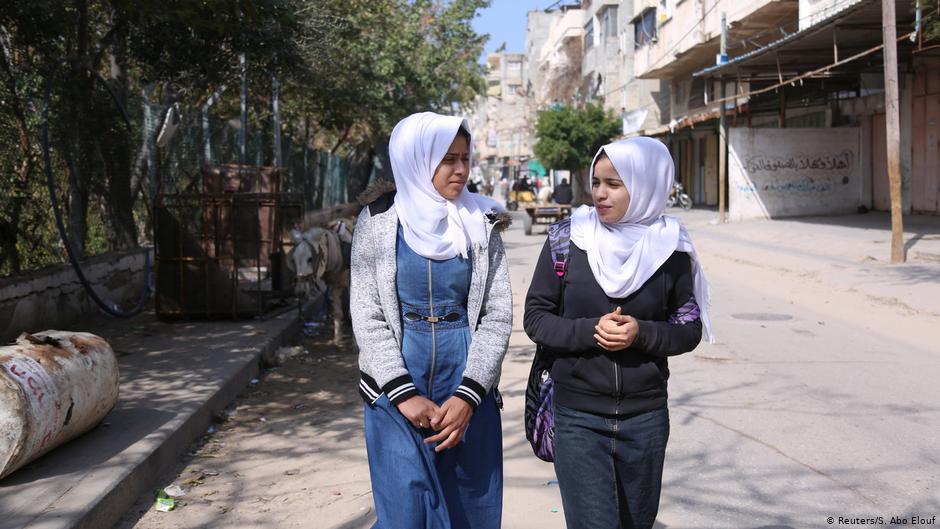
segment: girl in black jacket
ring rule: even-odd
[[[581,206],[570,219],[570,249],[563,278],[556,273],[548,240],[541,254],[526,299],[524,325],[527,334],[553,358],[555,440],[554,445],[555,464],[568,529],[652,528],[658,510],[664,455],[669,432],[667,404],[668,357],[690,351],[700,342],[703,328],[712,339],[707,314],[708,286],[687,232],[677,219],[661,215],[674,181],[674,164],[666,147],[657,140],[639,137],[606,145],[597,152],[590,172],[594,207]]]

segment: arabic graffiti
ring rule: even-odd
[[[748,158],[745,163],[747,173],[789,171],[843,171],[852,169],[853,161],[853,152],[845,150],[839,153],[830,153],[815,155],[809,155],[797,154],[789,156],[772,156],[760,154]]]
[[[804,193],[827,193],[833,191],[833,183],[828,179],[815,179],[811,177],[806,177],[793,180],[765,182],[761,184],[761,188],[765,191],[781,193],[787,192]]]

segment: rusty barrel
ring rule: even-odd
[[[114,406],[118,398],[119,376],[117,360],[111,347],[105,340],[93,334],[52,330],[39,333],[21,335],[14,345],[0,347],[0,479],[52,449],[88,431],[97,425]]]

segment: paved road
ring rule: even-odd
[[[940,515],[940,389],[940,321],[934,314],[867,294],[859,288],[828,281],[829,275],[810,270],[785,252],[773,252],[752,226],[729,239],[726,226],[709,225],[710,212],[685,214],[713,287],[713,319],[719,341],[671,360],[670,401],[672,431],[667,456],[659,528],[783,528],[828,527],[828,516],[840,527],[839,519],[908,517]],[[516,328],[505,367],[504,386],[510,396],[504,420],[507,453],[506,527],[563,527],[560,522],[542,526],[546,511],[558,504],[557,494],[543,486],[552,471],[529,456],[520,431],[521,395],[530,345],[521,328],[521,308],[530,271],[544,237],[524,237],[518,228],[507,234],[516,304]],[[823,261],[832,270],[852,268],[852,252],[825,248],[817,255],[801,254],[802,259]],[[805,223],[791,237],[813,238],[816,232],[830,234],[831,225]],[[923,279],[924,287],[937,288],[935,265]],[[879,234],[866,231],[864,236],[877,238]]]
[[[830,244],[822,251],[769,244],[759,228],[710,225],[710,212],[685,214],[714,290],[713,320],[720,341],[671,360],[670,401],[672,431],[667,454],[659,529],[852,527],[852,519],[883,516],[887,528],[892,517],[940,516],[940,457],[937,450],[940,427],[940,317],[893,299],[889,292],[900,272],[859,261],[849,248],[843,251]],[[355,394],[355,362],[351,353],[314,347],[310,356],[269,375],[242,402],[235,419],[164,480],[181,479],[208,465],[221,475],[205,478],[179,511],[167,514],[149,512],[134,525],[139,513],[130,513],[122,527],[319,527],[335,529],[368,528],[374,519],[361,428],[361,407]],[[522,307],[530,273],[545,236],[524,236],[519,217],[506,236],[515,300],[515,324],[501,384],[506,403],[503,415],[506,478],[504,528],[564,528],[563,511],[552,467],[531,456],[522,428],[523,390],[533,347],[522,329]],[[895,284],[897,292],[918,286],[937,289],[938,266],[922,263],[905,271],[915,280]],[[833,235],[833,227],[803,222],[798,237],[881,237],[883,233]],[[832,279],[838,270],[869,278],[858,285]],[[765,229],[784,241],[789,227],[769,223]],[[871,294],[865,284],[888,290]],[[138,510],[147,510],[150,499],[144,498]]]

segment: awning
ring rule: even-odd
[[[854,57],[861,58],[882,42],[882,17],[880,0],[863,0],[821,20],[812,26],[788,35],[755,50],[738,56],[723,64],[709,67],[694,73],[693,77],[717,77],[722,75],[748,80],[776,80],[783,82],[788,77],[832,66],[831,70],[826,68],[826,75],[849,71],[856,72],[872,66],[866,61],[848,60]],[[896,2],[897,27],[899,35],[911,32],[913,18],[909,2]],[[898,42],[898,47],[909,46],[910,42],[905,39]]]
[[[547,175],[547,170],[540,161],[536,159],[533,159],[528,161],[528,168],[530,175],[545,176]]]

